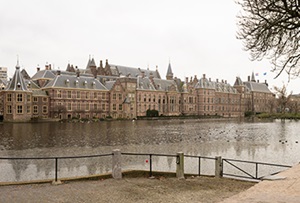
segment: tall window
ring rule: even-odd
[[[116,108],[116,104],[113,104],[113,109],[115,112]]]
[[[11,102],[12,100],[12,94],[7,94],[7,102]]]
[[[105,111],[105,104],[102,104],[102,110]]]
[[[12,112],[12,107],[13,106],[9,105],[7,107],[7,114],[11,114]]]
[[[71,98],[72,96],[71,91],[67,91],[67,98]]]
[[[119,110],[122,111],[122,104],[119,104]]]
[[[36,102],[38,101],[38,98],[37,97],[33,97],[33,101]]]
[[[33,112],[34,114],[38,114],[38,107],[39,106],[35,105],[33,107]]]
[[[116,100],[116,94],[114,92],[113,96],[113,100]]]
[[[31,112],[31,106],[29,104],[27,107],[27,113],[30,114]]]
[[[117,95],[119,96],[119,100],[122,100],[122,94]]]
[[[17,105],[17,114],[22,114],[23,112],[23,106],[21,105]]]
[[[86,111],[90,110],[89,109],[89,103],[86,103]]]
[[[23,100],[23,94],[17,94],[17,102],[22,102]]]
[[[94,104],[94,110],[97,110],[97,104]]]
[[[69,103],[71,102],[67,103],[67,110],[70,111],[71,111],[71,103]]]
[[[58,90],[57,93],[57,97],[60,98],[62,97],[61,90]]]
[[[44,104],[43,108],[43,112],[45,115],[48,111],[47,105],[46,107]]]
[[[87,92],[86,95],[86,99],[89,99],[89,92]]]
[[[77,99],[80,99],[80,91],[77,91],[76,94]]]

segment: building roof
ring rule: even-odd
[[[32,80],[45,79],[53,79],[55,76],[55,72],[57,71],[51,70],[43,70],[39,71],[33,75]]]
[[[130,67],[123,66],[119,65],[109,64],[112,74],[112,75],[117,76],[123,76],[127,77],[128,76],[133,77],[137,77],[142,75],[142,72],[144,72],[144,75],[147,77],[149,77],[151,73],[152,74],[154,78],[160,78],[160,76],[157,70],[156,71],[145,69]]]
[[[260,83],[249,81],[245,82],[244,81],[244,85],[248,88],[249,88],[250,91],[256,92],[271,93],[272,93],[269,89],[267,85],[264,83]]]
[[[173,80],[166,80],[155,78],[153,78],[154,84],[155,82],[156,90],[161,91],[169,91],[171,86],[174,86],[175,87],[177,92],[179,91],[178,88],[177,83]]]
[[[107,88],[98,80],[92,77],[88,77],[82,76],[79,77],[66,75],[57,75],[54,79],[47,84],[44,88],[64,88],[69,89],[67,88],[78,89],[90,89],[103,90],[107,90]]]
[[[147,77],[141,78],[143,77],[137,77],[137,89],[142,90],[156,90],[155,86],[152,84],[151,80]]]
[[[8,84],[7,88],[4,90],[11,91],[29,91],[26,84],[22,74],[20,70],[19,64],[18,66],[17,64],[16,69],[14,75],[11,80]]]

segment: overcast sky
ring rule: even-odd
[[[241,8],[231,0],[216,0],[212,1],[194,0],[181,1],[177,0],[122,0],[117,1],[111,0],[93,0],[83,1],[53,0],[49,1],[33,0],[20,1],[16,0],[0,0],[0,67],[8,67],[9,77],[14,73],[18,54],[21,67],[26,69],[30,76],[34,74],[38,65],[43,69],[47,62],[57,69],[65,70],[68,62],[81,68],[85,68],[91,54],[98,65],[100,60],[108,59],[109,63],[124,66],[155,69],[157,65],[162,78],[165,78],[167,68],[170,59],[173,72],[175,76],[182,79],[196,75],[199,79],[204,73],[211,80],[222,79],[226,80],[233,86],[236,76],[240,76],[245,81],[252,72],[258,73],[257,79],[261,82],[267,80],[271,88],[275,85],[280,86],[287,84],[288,76],[284,74],[277,79],[273,79],[276,74],[271,72],[271,64],[267,61],[251,61],[249,53],[245,52],[241,41],[236,38],[236,16]],[[287,86],[295,93],[300,93],[298,79],[293,81]]]

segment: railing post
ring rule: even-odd
[[[150,168],[150,172],[149,176],[152,177],[153,176],[152,171],[152,154],[148,155],[150,156],[149,159]]]
[[[198,176],[202,175],[201,174],[200,171],[201,173],[201,157],[198,157]]]
[[[222,158],[221,156],[217,156],[215,159],[215,177],[218,178],[222,178],[223,176],[223,169]]]
[[[54,185],[58,185],[63,183],[59,180],[58,179],[58,159],[56,156],[55,161],[55,180],[51,183]]]
[[[179,179],[184,179],[184,154],[183,152],[179,152],[177,153],[176,162],[176,177]]]
[[[114,151],[113,149],[112,155],[113,153],[112,162],[112,177],[115,179],[122,179],[121,161],[121,151],[119,149],[115,149]]]

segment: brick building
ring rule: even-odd
[[[166,79],[161,78],[157,68],[152,70],[109,64],[107,59],[104,67],[101,60],[97,68],[94,58],[89,58],[86,68],[81,69],[68,63],[66,71],[54,70],[47,64],[44,70],[38,68],[36,73],[32,78],[17,66],[13,78],[0,93],[0,108],[4,121],[28,121],[34,119],[69,119],[73,118],[90,119],[94,118],[133,119],[146,115],[148,110],[155,110],[161,116],[196,115],[194,116],[217,115],[224,117],[242,117],[246,111],[261,112],[272,112],[275,96],[268,88],[268,84],[255,81],[254,75],[244,82],[238,77],[232,87],[226,80],[220,80],[213,81],[204,74],[199,80],[196,75],[182,81],[174,76],[170,62],[167,69]]]

